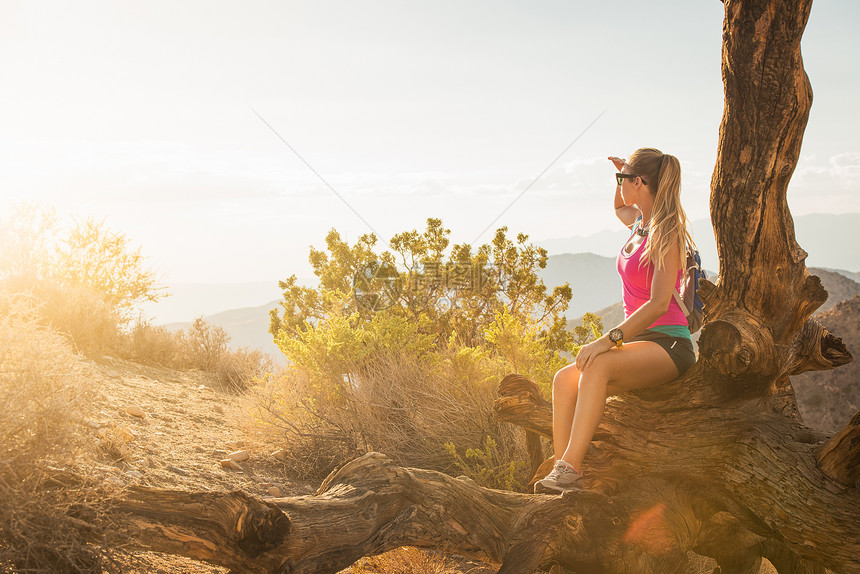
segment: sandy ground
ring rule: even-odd
[[[285,495],[309,494],[315,490],[314,485],[285,481],[285,467],[268,453],[258,452],[243,440],[235,420],[241,403],[236,395],[221,387],[205,373],[176,371],[105,357],[96,364],[98,381],[93,381],[98,393],[92,425],[96,433],[112,435],[125,457],[111,464],[110,457],[96,470],[111,482],[196,491],[220,491],[241,490],[256,497],[267,498],[269,489],[275,485]],[[130,557],[122,563],[123,572],[160,574],[175,573],[221,573],[229,570],[180,557],[144,551]],[[222,469],[219,461],[237,450],[247,450],[252,458],[241,463],[242,471]],[[138,407],[145,413],[144,417],[128,415],[127,407]]]

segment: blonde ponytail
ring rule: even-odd
[[[686,245],[695,246],[688,228],[689,222],[680,200],[681,172],[679,160],[674,156],[663,153],[653,148],[641,148],[632,154],[627,163],[631,166],[631,173],[635,173],[643,177],[655,195],[649,227],[649,238],[643,260],[650,260],[657,269],[664,269],[667,255],[673,250],[680,254],[680,263],[684,266]]]

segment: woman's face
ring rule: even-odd
[[[634,185],[637,180],[636,178],[624,178],[622,181],[621,190],[621,194],[624,204],[628,206],[634,205],[636,202],[636,186]],[[622,174],[628,174],[632,173],[630,165],[625,163],[621,171]]]

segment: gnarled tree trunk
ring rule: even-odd
[[[557,562],[579,572],[683,572],[688,549],[716,558],[724,572],[755,573],[766,556],[781,574],[823,572],[825,567],[844,574],[860,572],[860,414],[832,439],[803,425],[788,376],[813,369],[832,369],[852,359],[841,342],[809,317],[827,297],[818,279],[806,272],[805,253],[796,242],[785,194],[798,157],[812,96],[800,55],[800,42],[812,0],[725,0],[723,60],[725,99],[718,158],[712,181],[711,208],[720,257],[721,282],[702,286],[706,317],[697,366],[669,385],[611,399],[584,465],[588,491],[557,497],[493,491],[431,471],[401,468],[375,452],[355,460],[329,476],[315,496],[261,502],[239,494],[197,494],[138,488],[116,506],[116,523],[137,534],[141,546],[183,554],[229,566],[237,572],[334,572],[361,557],[406,544],[482,555],[503,564],[500,572],[529,573]],[[551,408],[533,383],[512,374],[503,381],[495,415],[539,435],[551,437]]]

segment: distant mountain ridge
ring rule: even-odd
[[[283,356],[279,348],[274,344],[272,335],[268,331],[270,322],[269,311],[278,307],[279,300],[275,300],[261,306],[233,309],[209,315],[203,315],[203,319],[210,324],[219,326],[225,330],[230,337],[230,346],[234,349],[242,347],[247,347],[260,350],[268,354],[274,359],[280,362]],[[165,327],[171,330],[187,329],[192,322],[175,322],[166,324]]]
[[[586,312],[592,312],[612,304],[620,300],[622,287],[614,259],[592,253],[565,254],[551,255],[548,259],[546,268],[538,273],[550,292],[557,286],[569,282],[574,295],[567,313],[568,317],[580,317]]]
[[[798,242],[809,254],[806,265],[815,267],[847,271],[849,275],[856,275],[860,270],[860,250],[851,250],[846,247],[856,244],[860,238],[860,212],[847,214],[813,214],[795,217],[795,235]],[[604,231],[591,235],[549,239],[534,242],[545,248],[551,255],[589,252],[595,254],[614,258],[630,233],[619,223],[618,230]],[[718,258],[715,239],[710,220],[697,220],[692,222],[693,236],[701,253],[704,267],[718,272]],[[856,280],[859,277],[849,277]]]

